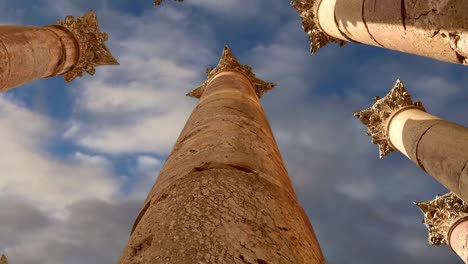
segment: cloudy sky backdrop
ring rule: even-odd
[[[205,80],[205,68],[215,66],[224,45],[228,44],[242,63],[249,64],[260,78],[277,83],[277,87],[261,99],[301,202],[309,215],[329,264],[462,263],[446,246],[432,247],[427,244],[427,230],[421,222],[423,216],[412,202],[431,199],[448,191],[399,153],[393,153],[379,161],[377,147],[371,144],[365,128],[351,113],[371,105],[374,96],[386,94],[398,78],[405,82],[414,99],[422,101],[430,113],[466,126],[468,122],[467,68],[420,57],[362,45],[350,44],[342,48],[332,44],[311,57],[307,35],[303,33],[299,16],[286,0],[187,0],[183,3],[168,2],[160,7],[154,7],[151,0],[128,1],[124,0],[36,0],[0,0],[0,24],[33,25],[48,25],[68,15],[82,15],[90,9],[96,10],[102,31],[109,32],[108,46],[122,66],[99,67],[94,77],[86,76],[66,85],[61,77],[41,80],[0,94],[0,252],[6,253],[12,264],[74,264],[115,263],[128,239],[132,224],[176,139],[197,101],[184,95]]]

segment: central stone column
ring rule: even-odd
[[[182,264],[205,263],[237,263],[280,264],[301,263],[306,264],[325,263],[320,247],[310,223],[295,194],[266,116],[258,98],[275,85],[255,78],[249,66],[239,64],[226,46],[217,68],[207,70],[208,81],[187,95],[200,99],[179,137],[143,207],[135,222],[130,239],[119,261],[120,264],[134,264],[175,263]]]

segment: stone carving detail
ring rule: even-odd
[[[238,72],[242,74],[248,78],[254,87],[257,95],[260,98],[263,94],[272,89],[275,85],[274,83],[266,82],[257,78],[253,72],[251,67],[246,65],[240,64],[232,53],[229,47],[225,46],[220,60],[218,64],[215,68],[209,68],[206,70],[207,80],[201,85],[186,95],[195,98],[200,98],[204,91],[207,85],[212,78],[219,73],[225,71],[231,71]]]
[[[437,245],[448,244],[450,230],[455,223],[462,218],[468,216],[468,205],[465,203],[457,196],[451,192],[441,196],[437,195],[435,199],[431,201],[414,203],[420,208],[424,215],[423,223],[428,227],[429,235],[428,240],[431,245]]]
[[[346,44],[346,42],[342,40],[334,38],[328,35],[320,29],[318,19],[316,14],[317,14],[320,3],[323,0],[297,0],[295,1],[291,1],[290,3],[299,13],[301,17],[304,31],[309,35],[309,40],[311,44],[310,53],[314,54],[316,52],[325,45],[329,43],[339,43],[340,47]]]
[[[155,0],[154,3],[155,5],[159,5],[163,2],[165,1],[163,0]],[[182,2],[185,0],[174,0],[178,2]]]
[[[386,96],[382,98],[376,96],[374,99],[374,105],[366,109],[354,113],[354,116],[360,119],[362,123],[368,126],[367,134],[372,137],[372,143],[379,145],[379,155],[381,159],[389,153],[395,150],[390,141],[388,133],[388,122],[393,115],[404,108],[417,108],[423,111],[426,111],[421,102],[413,102],[410,95],[405,88],[404,84],[399,79],[394,86]]]
[[[8,261],[6,256],[4,255],[2,255],[0,259],[0,264],[8,264]]]
[[[90,11],[83,16],[75,18],[71,16],[67,16],[63,22],[59,20],[57,21],[56,25],[66,28],[75,36],[79,46],[79,58],[76,66],[64,75],[66,82],[70,82],[78,76],[82,77],[84,71],[94,76],[96,66],[107,65],[120,65],[105,45],[104,42],[108,40],[108,33],[100,32],[98,27],[97,18],[95,12]]]

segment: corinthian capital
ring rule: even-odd
[[[220,60],[218,64],[215,68],[208,68],[206,72],[207,80],[201,85],[186,95],[195,98],[200,98],[204,91],[207,85],[212,78],[219,73],[225,71],[231,71],[238,72],[242,74],[247,77],[254,87],[257,95],[260,98],[263,94],[272,89],[275,85],[274,83],[266,82],[262,80],[257,78],[253,72],[251,67],[247,65],[240,64],[232,53],[229,47],[225,46]]]
[[[362,123],[368,127],[367,134],[372,137],[372,143],[379,145],[379,155],[381,159],[390,152],[394,151],[395,149],[391,143],[388,133],[388,126],[389,122],[394,115],[395,114],[400,111],[407,108],[417,108],[425,112],[425,110],[421,102],[413,102],[410,95],[405,88],[404,83],[397,79],[397,82],[387,95],[382,98],[376,96],[374,99],[374,105],[365,109],[354,113],[354,116],[360,119]]]
[[[458,220],[468,216],[468,205],[466,204],[457,196],[451,192],[442,196],[438,195],[434,200],[415,203],[421,210],[424,214],[424,218],[423,222],[428,229],[429,235],[428,240],[431,245],[437,245],[448,244],[451,229]]]
[[[312,54],[316,52],[325,45],[329,43],[339,43],[340,47],[346,44],[346,42],[332,37],[328,35],[320,28],[317,14],[318,12],[319,6],[322,0],[297,0],[289,2],[299,13],[302,20],[303,30],[309,35],[310,47],[311,45],[310,51]]]
[[[100,32],[95,12],[90,11],[83,16],[75,18],[71,16],[67,16],[64,21],[57,20],[56,25],[65,28],[72,33],[78,42],[79,50],[79,58],[77,64],[69,72],[65,73],[65,81],[70,82],[78,76],[82,77],[84,71],[94,76],[96,66],[107,65],[120,65],[113,56],[104,43],[104,42],[108,40],[108,33]]]

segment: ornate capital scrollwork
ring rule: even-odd
[[[318,10],[321,0],[297,0],[289,2],[299,13],[302,20],[303,29],[309,36],[310,45],[311,47],[309,52],[313,54],[328,43],[339,43],[340,47],[347,43],[343,40],[337,39],[332,37],[328,35],[320,28],[317,15]]]
[[[423,222],[428,229],[429,235],[428,240],[431,245],[440,245],[449,243],[449,233],[454,224],[461,219],[468,216],[468,205],[466,204],[457,196],[451,192],[444,195],[437,195],[435,199],[430,201],[414,203],[420,208],[424,215],[424,219]]]
[[[374,99],[374,105],[365,109],[354,113],[354,116],[360,119],[362,123],[368,127],[367,134],[372,137],[372,143],[379,145],[379,155],[381,159],[389,153],[395,150],[390,141],[388,133],[388,123],[394,114],[403,109],[410,108],[417,108],[425,112],[425,110],[421,102],[413,102],[410,95],[405,88],[404,84],[398,79],[394,86],[386,96],[382,98],[376,96]]]
[[[163,0],[155,0],[154,3],[155,5],[159,5],[163,2],[165,1]],[[174,0],[178,2],[182,2],[185,0]]]
[[[260,98],[263,94],[272,89],[275,85],[274,83],[266,82],[257,78],[253,72],[251,67],[246,65],[240,64],[232,53],[229,47],[225,46],[220,60],[218,64],[215,68],[209,68],[206,70],[207,80],[201,85],[186,95],[195,98],[200,98],[204,91],[207,85],[212,78],[219,73],[225,71],[231,71],[238,72],[242,74],[248,78],[254,87],[257,95]]]
[[[0,258],[0,264],[8,264],[8,261],[6,256],[4,255],[3,254]]]
[[[71,16],[67,16],[64,21],[57,20],[56,26],[57,25],[66,29],[71,32],[76,39],[79,47],[79,58],[77,63],[71,70],[64,74],[65,80],[66,82],[70,82],[78,76],[82,77],[84,71],[94,76],[96,66],[107,65],[120,65],[105,45],[104,42],[108,40],[108,33],[100,32],[95,12],[90,11],[83,16],[75,18]]]

